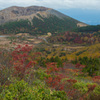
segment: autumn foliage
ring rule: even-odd
[[[42,88],[41,84],[45,84],[45,88],[50,88],[51,90],[60,91],[60,92],[63,91],[61,95],[60,93],[59,96],[64,99],[61,100],[68,100],[61,96],[64,94],[64,96],[68,97],[69,100],[87,100],[94,95],[98,94],[98,96],[100,96],[99,92],[100,88],[100,76],[95,73],[97,72],[94,72],[99,70],[94,68],[94,64],[98,68],[99,60],[95,58],[95,59],[90,58],[89,60],[87,57],[83,58],[77,59],[77,61],[73,61],[74,64],[71,63],[73,62],[67,61],[61,62],[62,60],[56,56],[55,59],[53,57],[49,59],[41,59],[42,53],[34,51],[32,46],[26,45],[23,46],[19,45],[14,49],[16,50],[11,51],[10,59],[9,64],[13,67],[9,67],[9,69],[6,69],[6,67],[1,67],[0,72],[1,73],[2,71],[2,78],[7,80],[5,83],[7,83],[8,88],[11,81],[11,84],[13,79],[14,79],[19,81],[20,79],[20,82],[25,83],[23,82],[26,81],[30,85],[33,87],[35,87],[35,86],[41,90],[37,91],[40,93],[43,89],[43,92],[45,89]],[[8,77],[3,76],[3,71],[5,75],[5,68],[6,70],[10,70],[13,72],[9,73],[9,71],[6,71],[6,73],[10,76]],[[86,74],[88,71],[88,73],[92,70],[89,69],[92,69],[94,69],[92,74]],[[2,82],[2,87],[3,85],[6,87],[4,83],[5,82]],[[61,65],[57,63],[59,62],[63,63]],[[41,65],[43,65],[43,63],[45,63],[45,67]],[[2,89],[2,96],[4,95]],[[99,97],[96,99],[99,100]],[[41,63],[41,61],[45,61]],[[30,91],[34,91],[32,90],[30,89]],[[24,81],[22,81],[21,80],[24,80]],[[46,91],[44,92],[47,93]],[[58,96],[57,93],[56,95]],[[26,78],[27,76],[27,80]],[[2,81],[4,80],[0,80]],[[42,95],[43,97],[43,94]]]

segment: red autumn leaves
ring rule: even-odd
[[[15,74],[21,78],[25,77],[23,76],[28,73],[30,68],[31,68],[36,64],[36,60],[35,62],[34,60],[37,55],[41,55],[40,54],[39,52],[34,54],[36,55],[32,57],[30,54],[30,53],[32,50],[32,46],[26,45],[24,46],[18,45],[12,53],[12,61],[11,61],[15,70],[14,74]]]

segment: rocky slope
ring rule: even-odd
[[[23,8],[25,7],[20,7],[12,6],[14,7],[10,7],[0,11],[0,24],[2,24],[9,21],[20,19],[25,19],[29,17],[31,18],[36,14],[39,12],[44,12],[48,10],[49,10],[49,8],[41,7],[34,6]]]

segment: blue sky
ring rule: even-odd
[[[8,7],[13,6],[20,6],[24,7],[36,5],[39,6],[43,6],[55,9],[69,16],[81,21],[86,23],[88,24],[95,25],[100,24],[100,0],[0,0],[0,10],[1,10]]]
[[[71,17],[83,22],[88,24],[91,25],[96,25],[100,24],[100,10],[96,10],[95,8],[95,10],[91,9],[59,9],[57,10],[65,14],[66,14]]]

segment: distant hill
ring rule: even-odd
[[[85,26],[87,26],[87,24],[85,24],[74,19],[59,12],[53,9],[49,8],[36,6],[24,7],[20,7],[12,6],[14,7],[10,7],[0,11],[0,34],[13,34],[23,32],[21,33],[27,32],[31,34],[46,34],[47,32],[56,33],[62,32],[70,30],[74,28]]]
[[[90,26],[80,27],[79,27],[73,30],[73,31],[78,32],[96,32],[100,31],[100,25],[88,25]]]

